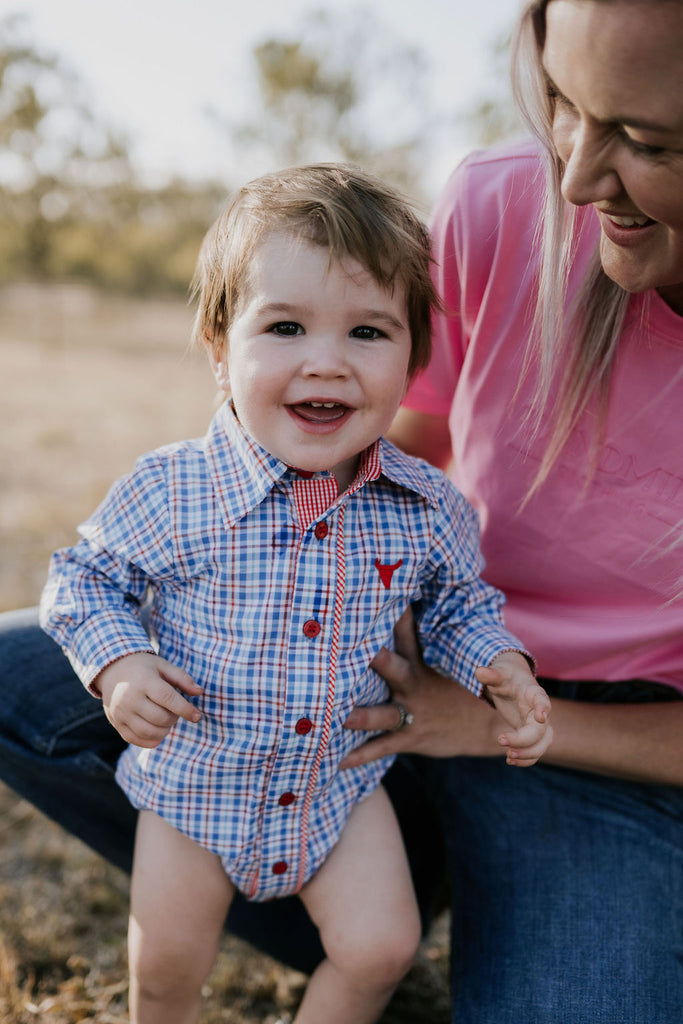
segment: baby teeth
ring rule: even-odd
[[[315,408],[335,408],[337,403],[331,402],[326,402],[324,403],[311,401],[308,404]]]

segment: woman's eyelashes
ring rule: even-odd
[[[666,148],[641,142],[634,139],[629,134],[627,126],[618,122],[610,123],[605,122],[605,127],[621,139],[633,153],[646,157],[657,158],[665,157],[667,153]],[[551,81],[546,80],[546,93],[556,114],[560,112],[565,114],[579,116],[576,107]]]
[[[618,132],[631,150],[638,155],[655,158],[661,158],[667,154],[665,147],[650,145],[636,140],[631,137],[623,126],[619,126]]]

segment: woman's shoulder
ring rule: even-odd
[[[522,216],[527,215],[531,207],[538,211],[545,193],[545,185],[541,153],[538,144],[529,137],[503,143],[485,149],[472,151],[458,164],[448,180],[435,208],[435,220],[442,220],[458,209],[463,216],[468,211],[489,212],[499,218],[502,212],[514,215],[515,210]]]
[[[449,183],[464,178],[475,177],[479,180],[489,180],[495,182],[503,182],[513,178],[522,181],[535,180],[542,171],[542,154],[538,143],[530,137],[524,137],[502,142],[483,149],[476,149],[468,153],[458,164],[451,175]]]

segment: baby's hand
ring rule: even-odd
[[[192,696],[200,694],[201,689],[184,670],[151,653],[140,653],[126,656],[112,663],[96,677],[95,686],[101,693],[107,718],[127,742],[141,747],[154,748],[161,742],[180,716],[190,722],[198,722],[202,714],[179,694],[178,689]]]
[[[554,732],[548,721],[551,708],[549,697],[533,676],[526,658],[517,652],[505,652],[495,658],[490,667],[476,669],[477,680],[484,685],[495,706],[507,723],[513,727],[511,732],[506,732],[499,736],[498,742],[507,749],[507,763],[518,766],[531,766],[548,750]]]

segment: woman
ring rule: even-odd
[[[381,653],[374,666],[389,680],[410,724],[377,738],[353,755],[356,761],[398,750],[430,756],[401,760],[391,781],[424,906],[438,868],[439,849],[423,821],[430,808],[416,776],[428,781],[442,817],[453,902],[453,1012],[458,1024],[629,1022],[679,1024],[683,1002],[683,700],[683,555],[676,545],[683,516],[683,456],[680,452],[683,332],[683,7],[678,0],[546,0],[524,6],[516,42],[517,89],[547,157],[529,145],[475,155],[455,174],[437,210],[434,228],[441,286],[449,311],[437,326],[434,365],[413,390],[394,430],[397,441],[443,465],[453,456],[456,480],[480,511],[488,577],[508,593],[507,623],[533,650],[553,699],[554,743],[541,764],[520,773],[498,757],[495,712],[421,666],[408,622],[399,633],[399,654]],[[81,693],[62,657],[27,619],[24,629],[8,629],[0,653],[7,674],[1,714],[0,770],[7,782],[118,863],[127,864],[134,817],[110,779],[115,743],[91,698]],[[306,967],[318,954],[295,905],[272,904],[258,911],[290,915],[273,920],[242,904],[227,924],[282,958]],[[396,706],[355,710],[349,727],[393,730]]]
[[[533,652],[553,702],[554,744],[533,773],[508,772],[494,759],[495,730],[487,709],[453,691],[446,706],[442,681],[413,665],[422,687],[415,690],[407,663],[387,656],[379,667],[414,720],[411,729],[375,740],[357,759],[402,749],[456,757],[430,764],[446,834],[453,895],[454,1013],[459,1021],[672,1022],[683,1016],[683,553],[680,541],[683,506],[683,85],[683,4],[660,0],[552,0],[527,6],[517,39],[517,91],[546,152],[546,202],[534,147],[516,147],[475,155],[454,175],[436,212],[434,227],[441,292],[453,312],[437,325],[435,355],[426,376],[412,391],[393,433],[399,444],[442,465],[453,453],[455,480],[480,510],[487,578],[507,593],[506,622]],[[369,710],[354,714],[354,725],[388,728],[390,712]],[[537,225],[543,224],[543,260],[538,261]],[[527,349],[537,303],[536,346]]]

